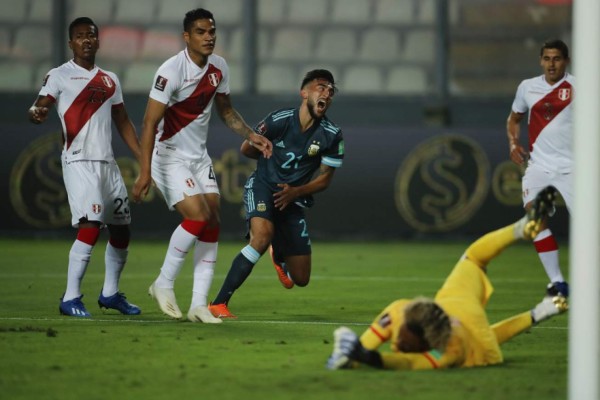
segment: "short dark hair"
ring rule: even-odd
[[[83,24],[95,26],[94,27],[97,35],[99,35],[99,30],[97,26],[91,18],[87,17],[78,17],[71,22],[68,29],[69,36],[69,40],[72,40],[73,34],[73,33],[75,26]]]
[[[328,81],[333,87],[334,91],[337,91],[337,87],[335,85],[335,81],[333,75],[329,70],[323,69],[315,69],[306,73],[302,81],[301,86],[301,90],[309,83],[316,79],[323,79]]]
[[[551,39],[553,40],[548,40],[544,42],[540,50],[540,56],[542,56],[545,49],[556,49],[560,51],[562,55],[565,59],[569,59],[569,49],[567,45],[561,40],[557,39]]]
[[[183,21],[183,28],[185,32],[189,32],[192,28],[194,21],[201,19],[211,19],[215,22],[213,14],[209,11],[202,8],[198,8],[187,12]],[[216,26],[216,21],[215,24]]]

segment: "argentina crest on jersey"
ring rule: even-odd
[[[308,150],[308,155],[312,157],[318,155],[320,148],[320,142],[314,141],[313,142],[309,147]]]

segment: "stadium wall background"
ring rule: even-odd
[[[308,211],[309,227],[314,239],[343,239],[450,238],[475,236],[511,222],[523,214],[520,193],[521,170],[509,161],[504,125],[512,99],[468,99],[452,100],[450,108],[441,110],[426,98],[373,97],[369,99],[339,95],[330,111],[330,118],[343,128],[345,139],[346,157],[329,190],[316,195],[316,206]],[[35,95],[10,94],[3,96],[6,107],[0,111],[4,143],[0,151],[0,237],[71,236],[70,215],[60,169],[60,123],[54,112],[46,124],[36,127],[27,121],[26,112]],[[222,192],[222,232],[225,239],[242,239],[245,232],[241,196],[245,180],[255,164],[239,155],[240,139],[226,128],[218,118],[213,118],[208,144]],[[169,212],[155,189],[144,204],[131,204],[134,236],[151,238],[167,236],[179,221],[176,213]],[[250,124],[254,124],[273,109],[298,105],[299,99],[294,97],[244,96],[235,96],[234,104]],[[113,142],[120,167],[128,186],[133,184],[138,166],[116,133]],[[129,114],[139,131],[146,101],[145,95],[126,96]],[[568,235],[568,213],[562,205],[550,223],[558,235],[564,237]]]

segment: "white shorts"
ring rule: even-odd
[[[188,161],[155,152],[152,159],[151,173],[154,181],[165,199],[166,203],[170,210],[174,210],[174,206],[184,199],[184,195],[189,196],[212,193],[220,195],[217,179],[211,163],[202,162],[202,163]]]
[[[570,214],[573,200],[573,181],[571,173],[559,173],[545,170],[530,162],[525,171],[522,181],[522,193],[524,205],[534,200],[537,194],[544,188],[550,185],[554,186],[561,195]]]
[[[104,161],[89,161],[85,160],[66,163],[63,159],[63,177],[68,197],[72,218],[72,227],[78,227],[80,222],[91,221],[96,221],[104,225],[128,225],[131,221],[127,190],[119,169],[115,161],[108,162]]]

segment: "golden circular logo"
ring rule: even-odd
[[[443,135],[432,138],[421,144],[408,155],[398,170],[395,185],[395,203],[400,214],[411,226],[421,232],[446,232],[463,224],[471,218],[484,201],[488,188],[489,162],[482,148],[474,141],[467,137],[459,135]]]
[[[504,161],[495,168],[492,179],[492,190],[496,199],[502,204],[509,206],[522,205],[522,179],[523,173],[521,167],[511,161]]]
[[[30,225],[40,228],[53,228],[69,226],[71,218],[66,191],[64,187],[60,157],[62,146],[60,139],[60,133],[55,132],[39,138],[30,143],[21,153],[13,166],[10,177],[9,187],[11,203],[17,215]]]

